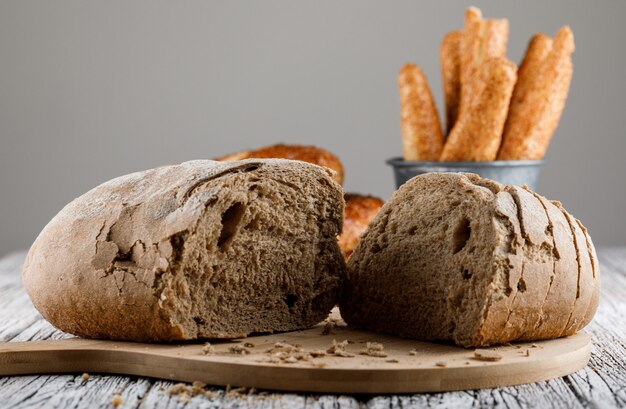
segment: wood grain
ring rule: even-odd
[[[612,408],[626,407],[626,247],[603,249],[598,250],[602,273],[602,290],[600,306],[595,319],[585,330],[593,339],[590,363],[582,370],[562,378],[530,384],[501,388],[425,394],[375,396],[369,395],[341,395],[254,393],[244,395],[228,392],[223,388],[211,388],[215,393],[210,396],[195,396],[187,403],[180,402],[176,396],[169,396],[165,391],[173,382],[136,377],[91,374],[89,381],[83,381],[80,374],[62,375],[39,375],[0,377],[0,408],[52,408],[109,407],[114,394],[119,393],[123,399],[123,408],[204,408],[215,407],[240,408],[250,407],[273,408],[364,408],[413,407],[438,408],[490,407],[515,408],[581,408],[585,407]],[[68,336],[54,329],[35,312],[21,287],[19,275],[24,254],[18,253],[0,259],[0,341],[18,341],[68,338]]]
[[[322,324],[307,330],[252,337],[213,345],[215,353],[211,355],[202,354],[202,344],[150,344],[97,340],[75,339],[0,343],[0,375],[15,375],[45,373],[73,373],[94,372],[145,376],[187,382],[201,381],[205,383],[223,386],[227,385],[300,392],[369,393],[395,393],[448,391],[503,386],[540,381],[566,375],[578,370],[587,365],[590,348],[589,336],[581,332],[570,337],[540,342],[490,348],[502,358],[494,363],[476,360],[472,349],[416,341],[337,326],[331,334],[324,334]],[[294,363],[268,363],[273,346],[277,343],[300,345],[304,351],[327,350],[335,338],[351,342],[345,350],[355,355],[351,357],[324,356]],[[383,343],[387,357],[377,357],[360,354],[370,340]],[[235,345],[241,346],[246,343],[253,343],[246,355],[235,354],[228,349]]]

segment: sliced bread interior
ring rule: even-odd
[[[592,242],[583,226],[560,206],[523,187],[507,187],[474,174],[433,173],[415,177],[402,186],[384,206],[370,225],[348,263],[348,273],[341,305],[342,316],[350,325],[425,340],[451,341],[464,346],[480,346],[522,340],[533,340],[570,335],[587,324],[595,313],[599,289],[599,273]]]

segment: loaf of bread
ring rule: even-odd
[[[384,203],[380,198],[369,195],[364,195],[353,193],[348,193],[344,194],[345,204],[343,232],[339,237],[339,245],[343,253],[346,260],[348,259],[358,244],[362,234],[367,228],[372,219],[374,218]]]
[[[346,286],[340,306],[343,317],[350,325],[419,339],[452,341],[465,347],[552,338],[571,335],[591,321],[598,304],[600,271],[592,241],[581,223],[563,209],[559,203],[548,200],[524,187],[508,187],[472,174],[432,173],[415,177],[403,185],[383,207],[367,229],[349,261]]]
[[[225,155],[215,159],[219,161],[229,161],[253,158],[279,158],[303,161],[332,169],[336,173],[332,176],[339,184],[343,184],[344,178],[344,171],[341,161],[333,154],[325,149],[313,146],[292,145],[282,144],[277,144],[254,149],[241,151],[236,153]]]
[[[240,337],[255,332],[287,331],[308,327],[324,319],[338,300],[340,281],[345,272],[345,264],[336,237],[341,232],[343,213],[343,192],[326,169],[299,161],[254,159],[234,162],[194,161],[131,174],[106,182],[73,201],[57,214],[36,239],[27,257],[23,272],[23,282],[34,305],[48,321],[61,330],[80,336],[140,341],[179,340]]]

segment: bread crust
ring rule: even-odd
[[[600,277],[599,279],[600,268],[598,259],[595,248],[592,242],[587,230],[578,219],[575,220],[584,234],[586,239],[586,244],[591,263],[592,271],[592,282],[587,284],[591,289],[591,295],[589,304],[584,316],[580,322],[578,329],[579,330],[583,328],[590,323],[597,310],[599,304],[600,288]]]
[[[485,317],[477,332],[477,336],[471,343],[477,345],[484,345],[499,341],[494,340],[494,335],[504,338],[503,334],[510,331],[510,319],[518,289],[518,284],[522,276],[522,266],[524,262],[523,244],[524,240],[522,236],[520,223],[518,217],[518,208],[513,196],[502,188],[496,193],[494,203],[494,222],[501,225],[507,233],[501,245],[505,255],[505,261],[508,266],[508,270],[503,284],[505,285],[504,295],[496,291],[498,286],[492,286],[492,292],[489,296],[489,300],[485,308]]]
[[[539,338],[552,338],[561,336],[567,324],[568,318],[566,311],[572,311],[576,297],[578,276],[572,273],[578,270],[577,254],[572,233],[567,220],[559,208],[547,199],[535,193],[536,198],[542,203],[550,222],[550,228],[553,236],[555,259],[554,276],[548,293],[542,305],[542,318],[536,327],[535,337]]]
[[[446,135],[449,134],[457,119],[460,101],[461,83],[461,50],[463,37],[463,33],[459,31],[454,31],[446,34],[443,39],[440,46],[440,61],[442,77],[442,81],[446,112]]]
[[[516,285],[517,291],[513,297],[509,318],[505,327],[503,338],[507,339],[536,339],[534,331],[541,318],[541,312],[546,295],[549,291],[551,281],[554,275],[554,255],[552,251],[553,239],[547,235],[549,221],[541,203],[530,192],[518,187],[507,188],[516,203],[522,236],[524,240],[523,252],[524,256],[521,267],[520,277]]]
[[[529,47],[524,63],[526,63],[523,80],[519,86],[509,113],[509,117],[505,128],[502,146],[498,155],[498,160],[519,160],[530,159],[534,160],[543,158],[553,134],[558,124],[564,108],[573,74],[573,67],[571,56],[574,51],[574,37],[569,27],[565,26],[556,35],[549,52],[543,59],[539,58],[545,53],[549,43],[544,37],[540,36],[534,38]]]
[[[359,243],[361,234],[366,230],[369,224],[384,204],[383,200],[375,196],[352,193],[347,193],[344,195],[345,203],[343,232],[339,237],[339,245],[343,252],[345,260],[348,260],[354,250]]]
[[[495,160],[500,146],[503,129],[507,114],[511,96],[516,79],[516,68],[514,64],[504,58],[495,58],[487,61],[484,65],[479,87],[476,92],[469,108],[461,111],[460,115],[454,127],[449,135],[440,158],[443,161],[490,161]]]
[[[587,240],[584,233],[574,217],[561,207],[563,213],[568,221],[573,234],[577,254],[578,264],[577,295],[562,336],[572,335],[582,327],[587,316],[588,309],[594,296],[594,281],[590,253],[587,247]]]
[[[411,161],[433,161],[439,158],[444,141],[437,110],[425,76],[420,68],[414,64],[406,64],[401,68],[398,78],[398,83],[400,98],[402,139],[404,160]]]
[[[332,176],[338,183],[342,185],[344,181],[344,169],[342,164],[338,157],[332,153],[322,148],[311,146],[280,144],[272,145],[250,150],[244,150],[239,152],[221,156],[214,159],[218,161],[233,161],[254,158],[275,158],[297,160],[306,162],[331,169],[336,173]]]
[[[328,237],[318,237],[320,248],[312,251],[326,254],[325,259],[316,259],[315,272],[298,271],[301,277],[320,273],[315,304],[299,324],[304,327],[323,319],[337,301],[338,287],[344,262],[334,237],[341,231],[343,208],[343,192],[326,169],[298,161],[261,159],[232,162],[193,161],[131,174],[104,183],[71,202],[52,219],[39,235],[28,253],[22,273],[24,285],[34,305],[48,321],[61,330],[85,337],[137,340],[179,340],[203,337],[233,337],[247,334],[227,326],[202,333],[193,317],[183,312],[190,310],[188,294],[193,290],[189,285],[194,252],[199,251],[216,253],[226,229],[223,206],[231,206],[224,198],[239,199],[250,192],[238,189],[236,183],[253,179],[266,180],[289,189],[290,181],[301,180],[311,192],[328,192],[326,208],[318,210],[328,218],[315,220]],[[211,243],[197,247],[187,247],[201,228],[211,229]],[[293,323],[268,325],[268,331],[298,327]],[[206,214],[215,215],[216,224],[199,224]],[[221,182],[227,177],[234,182],[228,187]],[[233,283],[220,283],[226,288]]]

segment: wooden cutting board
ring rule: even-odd
[[[347,328],[339,318],[331,316],[336,326],[326,335],[324,322],[311,329],[287,333],[253,336],[245,339],[211,342],[215,354],[207,355],[203,353],[203,343],[155,344],[79,339],[0,343],[0,375],[14,375],[48,373],[111,373],[153,377],[186,382],[201,381],[211,385],[252,387],[260,389],[307,392],[351,393],[392,393],[433,392],[496,387],[541,381],[569,374],[585,367],[590,355],[590,337],[582,332],[570,337],[533,343],[521,343],[488,349],[501,356],[500,360],[490,362],[477,359],[474,350],[448,345],[420,342],[392,336]],[[354,357],[341,357],[330,354],[289,363],[281,360],[275,353],[285,352],[285,348],[275,348],[277,342],[298,345],[304,353],[316,350],[326,351],[334,341],[349,341],[346,351]],[[367,342],[383,343],[386,358],[359,354],[367,346]],[[246,349],[250,354],[234,354],[231,347]],[[283,357],[297,354],[284,353]]]

